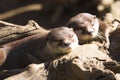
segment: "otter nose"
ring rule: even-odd
[[[64,46],[68,46],[72,43],[69,42],[68,43],[64,43]]]

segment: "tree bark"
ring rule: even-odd
[[[7,22],[1,21],[0,22],[0,45],[10,42],[20,39],[26,37],[30,36],[34,34],[36,34],[40,32],[41,32],[42,29],[35,21],[31,20],[28,22],[29,23],[24,26],[13,24]]]
[[[118,66],[119,64],[111,59],[110,57],[98,48],[96,44],[85,44],[87,45],[79,46],[72,52],[64,55],[61,55],[56,58],[56,59],[49,63],[33,64],[31,64],[20,72],[22,70],[20,69],[14,71],[16,72],[13,72],[12,70],[5,72],[3,72],[1,73],[5,75],[1,75],[0,73],[1,79],[7,78],[4,80],[119,80],[120,70],[120,66]],[[10,75],[14,75],[12,76],[8,77],[5,77]],[[14,74],[18,72],[20,73],[15,75]],[[113,69],[110,69],[114,67],[114,71]],[[116,64],[118,65],[115,65]]]
[[[35,64],[31,64],[26,67],[27,68],[20,69],[16,69],[4,71],[0,71],[0,80],[36,80],[120,80],[120,66],[119,62],[115,61],[107,54],[106,55],[107,50],[101,49],[99,47],[99,43],[94,41],[90,44],[78,45],[76,49],[73,51],[69,53],[62,55],[57,56],[54,60],[45,63]],[[36,29],[38,29],[38,32],[44,32],[47,30],[45,30],[40,27],[38,28],[34,28],[36,32]],[[109,49],[113,50],[116,50],[117,52],[115,45],[116,45],[115,43],[110,45],[113,45],[109,47],[115,46],[114,47]],[[21,31],[23,31],[19,29],[25,29],[27,28],[22,28],[18,29],[18,31],[20,34],[19,30]],[[112,39],[113,40],[112,43],[115,42],[119,43],[116,40]],[[14,40],[18,39],[18,35],[16,39],[15,37],[13,38]],[[119,31],[118,31],[115,33],[119,35]],[[39,26],[35,23],[35,26]],[[27,24],[26,26],[30,25],[31,24]],[[30,30],[31,35],[33,35]],[[28,38],[26,39],[30,39],[32,38]],[[24,33],[25,30],[23,30]],[[28,31],[27,34],[29,34]],[[36,35],[37,33],[37,32],[35,33]],[[9,41],[10,40],[6,41],[9,42]],[[119,47],[118,45],[117,49]],[[34,32],[34,30],[32,31]],[[12,34],[14,34],[13,32]],[[115,34],[114,32],[113,34]],[[111,53],[112,55],[112,52]]]

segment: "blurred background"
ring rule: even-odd
[[[60,26],[66,23],[66,21],[70,19],[72,17],[78,14],[79,13],[83,12],[87,12],[93,14],[102,19],[107,12],[112,13],[117,19],[120,15],[120,0],[0,0],[0,19],[8,22],[18,24],[23,25],[27,24],[28,20],[35,20],[40,26],[50,29],[48,28],[52,28]]]

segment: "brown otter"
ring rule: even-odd
[[[80,42],[88,41],[89,40],[94,38],[94,36],[95,38],[97,34],[99,29],[99,23],[98,19],[94,16],[88,13],[81,13],[73,17],[67,22],[67,26],[70,27],[72,27],[77,35]]]
[[[57,55],[61,54],[68,53],[75,49],[75,48],[78,44],[78,39],[76,35],[72,29],[65,27],[58,27],[60,28],[56,28],[51,30],[47,32],[42,32],[39,34],[34,35],[20,40],[16,41],[3,45],[1,49],[2,49],[7,58],[5,62],[3,62],[2,67],[1,65],[0,70],[7,69],[22,68],[26,66],[31,63],[31,60],[30,59],[34,57],[38,59],[40,62],[44,62],[49,61],[55,58],[56,58]]]
[[[60,53],[71,52],[74,48],[75,50],[75,48],[78,44],[78,39],[76,35],[72,29],[67,28],[63,27],[58,27],[60,28],[53,29],[47,36],[47,41],[48,39],[47,44],[47,46],[49,49],[50,50],[54,53]],[[56,50],[53,50],[54,49]]]
[[[81,13],[73,17],[67,22],[67,26],[70,27],[72,27],[77,35],[79,40],[79,43],[82,44],[90,42],[94,40],[100,41],[100,42],[104,43],[105,47],[108,48],[109,48],[109,43],[110,45],[109,40],[109,36],[110,32],[114,31],[116,29],[112,30],[113,28],[114,27],[109,27],[111,26],[106,23],[102,21],[95,16],[89,13]]]

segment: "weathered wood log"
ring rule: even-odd
[[[2,75],[0,78],[0,80],[3,80],[5,78],[18,74],[21,72],[25,71],[27,69],[25,68],[23,69],[19,69],[7,70],[0,71],[0,75]]]
[[[78,47],[73,51],[64,55],[60,55],[55,58],[54,60],[46,62],[46,63],[35,64],[31,64],[27,67],[22,69],[16,69],[5,71],[0,71],[0,79],[11,80],[119,80],[120,78],[120,64],[113,60],[110,56],[106,54],[106,50],[101,50],[97,42],[92,42],[94,43],[82,45],[78,45]],[[8,43],[3,46],[2,47],[0,51],[2,52],[4,50],[6,51],[15,50],[15,47],[20,44],[22,43],[26,43],[30,41],[35,40],[38,38],[39,34],[37,34],[32,36],[24,38],[23,39]],[[111,40],[113,40],[112,45],[114,45],[114,47],[109,49],[114,50],[114,48],[117,52],[115,45],[119,42],[116,43],[113,43],[117,41],[113,39],[114,37],[111,37]],[[46,35],[48,31],[45,30],[41,28],[39,29],[42,31],[38,32],[43,34],[43,36]],[[10,45],[10,49],[9,47],[7,48],[8,50],[3,49],[5,45]],[[23,64],[25,60],[26,62],[28,59],[29,58],[25,57],[24,61],[22,61]],[[33,44],[29,44],[27,47],[32,47]],[[24,46],[20,49],[24,51],[25,47]],[[116,38],[118,38],[118,42],[119,40],[118,36],[116,35],[115,39]],[[119,35],[118,32],[115,33]],[[16,44],[17,41],[19,44]],[[18,54],[22,54],[21,52]],[[1,60],[3,58],[2,56]],[[14,58],[13,58],[14,60],[16,59]],[[9,64],[8,68],[10,66]],[[112,36],[114,33],[111,35]],[[117,48],[118,49],[119,45]],[[21,55],[24,56],[26,55]],[[6,66],[8,65],[7,63]],[[0,56],[1,58],[1,54]]]
[[[17,69],[14,71],[12,70],[4,72],[4,76],[1,76],[0,79],[4,79],[6,77],[7,79],[7,76],[8,78],[9,76],[8,80],[15,80],[17,79],[20,80],[47,80],[47,76],[48,72],[46,68],[45,70],[45,64],[43,63],[41,64],[31,64],[27,67],[24,69]],[[13,77],[11,77],[10,78],[9,75],[13,75]],[[17,73],[17,77],[16,75],[14,76],[15,73]],[[19,72],[22,71],[21,73]],[[18,78],[19,76],[19,79]]]
[[[112,62],[112,60],[108,55],[104,53],[100,50],[99,49],[96,45],[97,44],[85,44],[87,45],[79,46],[72,52],[67,54],[66,54],[62,56],[57,57],[56,59],[49,63],[36,64],[32,64],[28,66],[25,70],[26,71],[20,72],[20,73],[13,76],[11,76],[5,79],[6,80],[89,80],[119,80],[120,77],[117,75],[120,75],[118,72],[120,71],[115,72],[106,67],[106,65],[104,65],[104,63],[108,63],[107,67],[108,66],[110,61]],[[4,75],[0,75],[2,77],[10,75],[11,74],[7,74],[7,71]],[[17,73],[20,70],[16,70]],[[115,67],[114,65],[110,67]]]
[[[40,28],[40,27],[35,21],[31,20],[28,22],[29,23],[24,26],[14,24],[5,22],[4,21],[0,21],[0,45],[10,42],[20,39],[26,37],[30,36],[34,34],[36,34],[40,32],[41,32],[42,28]]]

